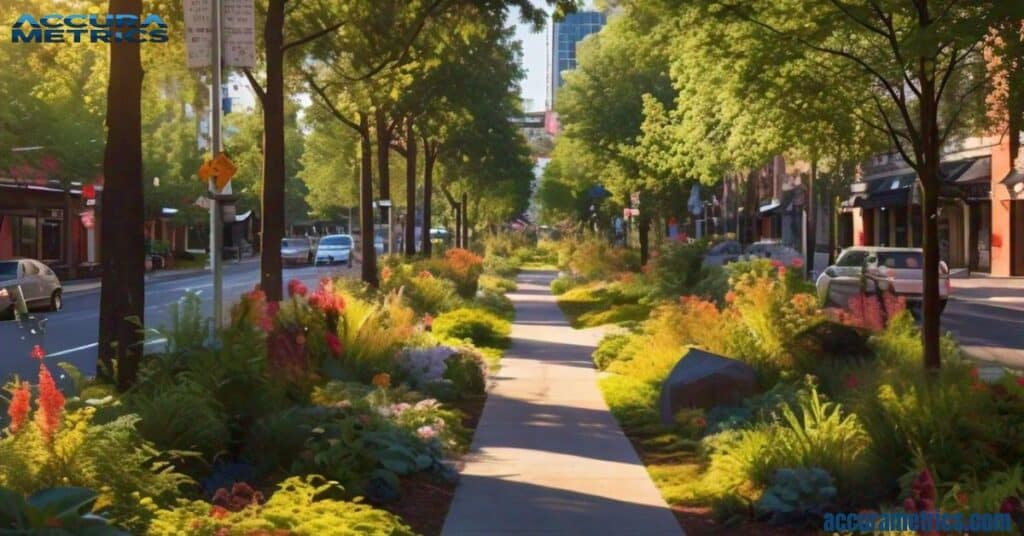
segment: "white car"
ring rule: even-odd
[[[354,243],[352,236],[345,234],[336,234],[323,236],[317,244],[316,253],[314,260],[314,265],[323,263],[330,264],[339,262],[351,267],[352,252]]]
[[[877,247],[850,247],[842,251],[834,265],[828,267],[818,278],[816,284],[819,299],[827,305],[846,307],[852,297],[860,292],[864,283],[869,291],[891,288],[899,296],[903,296],[912,312],[919,312],[923,298],[923,271],[924,259],[923,250],[915,248]],[[944,310],[951,288],[948,266],[940,260],[939,277],[940,311]]]

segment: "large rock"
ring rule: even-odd
[[[675,414],[682,408],[699,408],[708,409],[722,405],[733,406],[740,405],[744,399],[757,393],[757,384],[755,370],[745,363],[696,349],[691,349],[677,363],[668,377],[662,384],[659,403],[662,422],[667,425],[673,424]]]

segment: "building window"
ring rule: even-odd
[[[34,258],[37,256],[37,247],[38,221],[35,217],[15,216],[12,222],[12,228],[14,232],[14,252],[15,256]]]

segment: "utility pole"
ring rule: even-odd
[[[215,157],[222,152],[221,127],[222,103],[221,99],[222,73],[221,0],[210,0],[211,6],[211,66],[212,78],[210,91],[211,109],[210,125],[211,153]],[[210,254],[213,283],[213,325],[215,332],[223,329],[223,285],[222,278],[223,224],[215,176],[209,181],[209,190],[211,199],[210,208]]]

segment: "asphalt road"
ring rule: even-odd
[[[998,305],[998,302],[971,301],[953,298],[949,301],[942,318],[942,329],[953,333],[965,351],[976,359],[1010,367],[1024,369],[1024,311],[1014,308]]]
[[[33,312],[34,320],[28,322],[0,321],[0,383],[13,374],[34,380],[39,366],[29,357],[33,345],[39,344],[46,350],[48,363],[54,364],[65,361],[74,365],[89,376],[96,373],[98,321],[100,293],[98,285],[85,285],[85,289],[75,291],[70,285],[65,293],[64,308],[57,312]],[[168,274],[165,278],[158,271],[146,282],[146,296],[145,319],[147,327],[158,329],[168,324],[168,306],[180,299],[189,291],[197,292],[202,300],[205,314],[212,315],[212,281],[209,272],[185,274]],[[242,294],[251,290],[259,279],[259,263],[251,259],[238,264],[226,263],[224,271],[224,297],[226,305],[235,302]],[[285,268],[284,280],[299,279],[312,289],[323,276],[339,274],[358,274],[358,269],[337,265],[327,266],[306,266]],[[148,346],[152,350],[159,350],[162,344],[155,335],[156,340]]]

